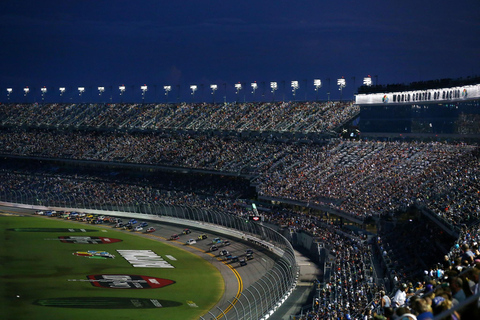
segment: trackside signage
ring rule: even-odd
[[[133,267],[146,268],[174,268],[174,266],[167,262],[162,257],[158,255],[154,252],[150,250],[117,250],[118,253],[130,263]]]

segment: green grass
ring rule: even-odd
[[[106,227],[69,222],[53,218],[0,216],[0,273],[1,279],[0,290],[2,319],[83,319],[119,320],[124,319],[197,319],[213,307],[224,293],[224,282],[218,270],[207,261],[198,256],[161,241],[146,238]],[[167,300],[177,302],[178,306],[144,309],[100,309],[42,306],[33,304],[39,299],[65,298],[78,297],[100,298],[105,297]],[[86,279],[86,275],[109,274],[142,275],[175,280],[174,284],[159,289],[121,289],[99,288],[88,282],[72,282],[67,279]],[[163,268],[135,268],[118,254],[117,250],[152,250],[176,268],[171,269]],[[81,244],[63,243],[57,240],[44,240],[57,238],[59,236],[98,236],[122,239],[122,242],[107,244]],[[49,232],[19,232],[6,230],[12,228],[69,228],[95,229],[99,231],[85,233]],[[72,255],[75,251],[97,250],[106,251],[115,255],[116,259],[92,259]],[[176,261],[167,260],[166,255],[176,257]],[[193,302],[197,307],[190,306],[189,301]]]

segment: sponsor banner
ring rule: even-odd
[[[50,307],[76,308],[95,309],[136,309],[157,308],[174,307],[181,306],[183,303],[169,300],[165,300],[142,298],[129,298],[107,297],[62,297],[60,298],[40,299],[33,302],[34,305]]]
[[[174,268],[174,266],[167,262],[160,256],[151,250],[117,250],[118,253],[130,263],[133,267],[148,268]]]
[[[105,237],[91,237],[71,236],[61,236],[57,238],[62,242],[65,243],[86,244],[104,244],[120,242],[122,241],[121,239],[117,239]]]
[[[147,276],[139,275],[132,275],[110,274],[100,274],[98,275],[88,275],[86,280],[84,279],[70,279],[67,281],[80,282],[88,282],[96,287],[118,289],[156,289],[164,287],[176,283],[172,280],[159,278]]]
[[[11,229],[6,229],[10,231],[21,232],[73,232],[84,232],[82,233],[89,232],[94,232],[99,230],[89,229],[84,229],[64,228],[13,228]]]

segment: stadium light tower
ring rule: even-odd
[[[372,79],[370,75],[369,75],[363,79],[363,85],[368,86],[368,87],[372,86]]]
[[[172,89],[173,88],[169,85],[167,85],[165,86],[164,87],[166,99],[167,103],[168,101],[168,94]]]
[[[23,89],[24,93],[24,96],[27,96],[30,90],[28,86]]]
[[[8,101],[10,98],[10,96],[13,90],[12,88],[7,88],[7,95]]]
[[[343,89],[346,85],[346,81],[342,75],[342,78],[338,79],[337,80],[337,85],[339,86],[340,94],[340,100],[342,100],[342,97]]]
[[[211,84],[210,87],[212,91],[212,93],[211,93],[213,96],[213,103],[215,103],[215,93],[218,88],[217,84]]]
[[[145,83],[142,87],[141,85],[142,95],[142,104],[144,101],[146,92],[148,91],[148,87]]]
[[[42,101],[44,101],[45,94],[47,93],[47,89],[45,86],[41,88],[41,93]]]
[[[238,95],[241,89],[242,89],[242,84],[240,83],[236,83],[238,84],[235,84],[237,101],[238,103]]]
[[[314,79],[314,84],[316,95],[316,99],[318,102],[318,92],[321,87],[322,87],[322,83],[320,79]]]
[[[59,88],[60,94],[60,96],[63,96],[64,92],[65,94],[66,88],[65,87],[61,87]]]
[[[253,90],[252,92],[253,96],[253,100],[255,100],[255,92],[258,88],[258,84],[256,82],[252,82],[254,83],[251,83],[252,90]]]
[[[277,82],[270,82],[270,86],[272,90],[271,93],[272,91],[273,97],[273,101],[275,101],[275,92],[278,88],[278,86]]]
[[[294,98],[295,101],[296,90],[299,88],[299,82],[297,81],[291,81],[291,85]]]
[[[81,95],[85,92],[85,88],[83,87],[78,87],[79,96],[83,96]]]
[[[105,90],[105,88],[100,86],[99,88],[98,86],[99,96],[103,95],[102,94]]]
[[[197,85],[190,85],[190,88],[192,92],[191,93],[192,97],[192,101],[194,100],[195,90],[196,92],[198,88]]]
[[[121,85],[120,87],[119,85],[120,95],[124,95],[122,94],[124,93],[126,88],[125,85]]]

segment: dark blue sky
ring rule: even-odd
[[[147,0],[143,1],[79,1],[28,1],[0,1],[0,33],[2,44],[0,55],[0,101],[6,101],[6,87],[12,87],[11,101],[40,101],[40,87],[47,86],[46,101],[60,100],[57,87],[66,86],[68,91],[62,99],[106,100],[112,87],[112,101],[119,101],[118,86],[124,84],[128,87],[124,99],[141,101],[140,85],[148,84],[145,101],[165,101],[163,85],[173,85],[169,100],[175,101],[179,84],[181,101],[212,100],[209,87],[212,83],[219,84],[216,100],[224,100],[223,82],[227,87],[227,101],[236,100],[234,84],[241,81],[249,87],[240,94],[240,100],[253,98],[249,84],[255,80],[260,84],[256,99],[261,99],[262,81],[266,84],[267,99],[271,99],[268,83],[278,80],[277,98],[292,99],[290,81],[298,79],[300,86],[296,98],[314,99],[313,79],[320,78],[324,84],[319,93],[319,99],[326,99],[329,91],[333,100],[341,97],[335,79],[344,76],[347,82],[342,98],[353,97],[353,93],[366,75],[378,76],[379,83],[406,83],[414,81],[480,75],[480,0],[436,1],[426,0],[316,1],[232,1],[228,0],[184,1]],[[188,87],[196,83],[200,88],[193,98]],[[77,86],[84,86],[87,90],[82,98],[78,97]],[[104,97],[98,97],[97,86],[106,86]],[[22,90],[27,85],[33,90],[28,97],[24,97]],[[283,80],[286,88],[283,94]]]

